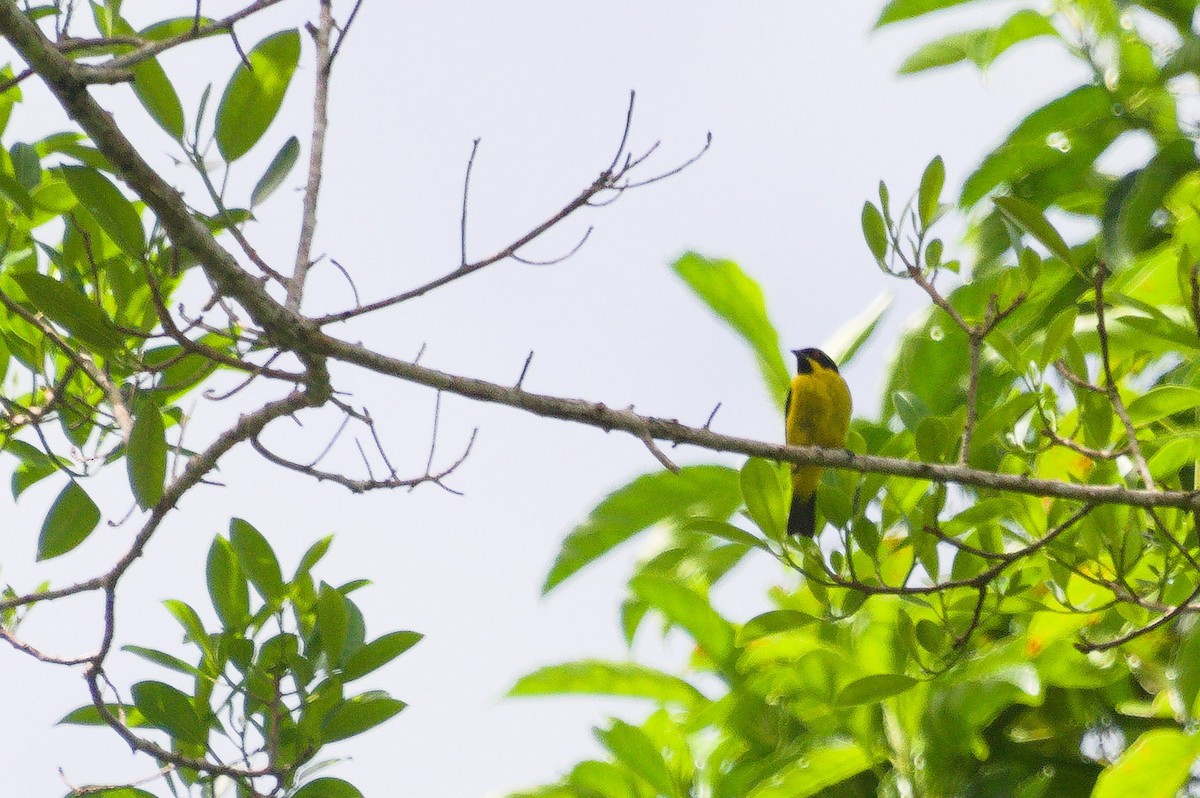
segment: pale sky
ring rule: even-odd
[[[874,415],[890,342],[925,302],[912,286],[885,278],[872,263],[859,231],[860,206],[884,177],[899,196],[913,189],[930,157],[944,156],[950,190],[1026,111],[1081,80],[1049,43],[1034,42],[1004,56],[984,81],[965,66],[905,80],[893,77],[902,57],[935,35],[984,24],[1017,4],[995,3],[870,35],[879,2],[686,2],[522,0],[495,2],[367,0],[335,70],[326,179],[316,248],[349,268],[365,301],[419,284],[456,266],[463,171],[473,138],[482,138],[473,178],[468,246],[475,256],[503,245],[562,206],[605,167],[619,138],[629,90],[638,91],[632,149],[663,141],[655,163],[666,169],[695,153],[711,130],[712,150],[686,173],[571,221],[527,256],[553,257],[594,224],[592,238],[578,255],[557,267],[500,264],[438,292],[335,332],[403,358],[426,346],[424,365],[511,384],[531,348],[536,354],[524,386],[531,391],[597,400],[700,425],[719,401],[715,430],[778,440],[779,420],[746,347],[703,309],[668,268],[685,249],[733,259],[761,283],[786,349],[819,344],[884,291],[897,299],[878,342],[846,371],[859,413]],[[446,396],[442,404],[440,458],[454,458],[476,425],[480,434],[472,457],[450,481],[463,498],[430,487],[361,497],[269,467],[246,449],[222,461],[223,488],[203,487],[188,495],[123,584],[117,639],[193,657],[160,601],[182,597],[216,623],[204,589],[204,558],[212,538],[234,515],[248,518],[274,542],[288,574],[308,544],[332,531],[337,539],[315,575],[334,584],[365,576],[376,583],[356,594],[372,637],[400,628],[421,631],[426,641],[360,685],[386,689],[411,707],[383,727],[328,752],[349,758],[327,773],[353,781],[367,796],[486,797],[550,780],[599,748],[589,730],[612,713],[637,719],[646,708],[625,702],[584,699],[503,700],[515,678],[542,665],[586,657],[625,658],[617,616],[624,577],[645,543],[627,546],[543,600],[537,592],[562,538],[604,494],[658,465],[637,441]],[[0,748],[5,793],[52,797],[74,784],[141,779],[154,769],[106,731],[52,724],[87,698],[80,677],[0,651],[0,709],[9,731]],[[31,566],[40,518],[61,486],[48,479],[12,506],[1,491],[7,531],[0,538],[1,577],[27,589],[46,577],[60,583],[106,570],[132,534],[133,524],[98,531],[80,550],[44,566]],[[392,456],[415,474],[425,468],[434,393],[340,369],[335,384],[373,412]],[[99,616],[90,599],[38,610],[22,630],[36,644],[67,655],[90,652]],[[312,51],[306,38],[304,60],[279,119],[230,181],[247,192],[287,134],[308,135]],[[163,64],[178,80],[190,120],[205,81],[219,94],[237,60],[223,39],[176,51]],[[298,170],[247,233],[276,268],[291,270],[298,217]],[[764,607],[766,586],[787,577],[760,561],[743,569],[717,595],[719,606],[737,621]],[[120,87],[97,94],[171,177],[172,144]],[[67,124],[32,81],[2,144],[39,138]],[[319,451],[338,418],[313,414],[303,429],[277,422],[270,439],[300,460]],[[290,0],[238,30],[243,45],[315,16],[316,2]],[[317,269],[306,309],[332,311],[353,300],[340,275]],[[226,425],[236,407],[199,401],[189,435],[197,446]],[[679,645],[664,650],[648,622],[636,655],[675,670],[686,660]],[[188,15],[192,2],[126,0],[125,13],[137,26],[173,7]],[[122,653],[109,663],[117,683],[169,677]],[[128,509],[121,467],[106,493],[89,484],[109,520]],[[737,458],[678,448],[678,463],[739,463]],[[348,439],[331,461],[353,470],[358,459]],[[243,5],[229,0],[203,4],[214,18]]]

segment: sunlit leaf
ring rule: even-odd
[[[607,662],[596,660],[586,660],[547,666],[520,678],[509,692],[509,696],[538,696],[571,694],[604,695],[642,698],[664,703],[678,704],[693,707],[706,702],[704,696],[692,685],[680,678],[634,663]]]
[[[733,328],[750,346],[754,353],[768,391],[782,409],[790,380],[782,355],[777,331],[767,316],[765,301],[760,286],[733,261],[709,259],[689,252],[674,263],[674,270],[709,308]]]
[[[654,525],[670,520],[682,522],[694,516],[725,520],[742,504],[738,471],[721,466],[691,466],[682,468],[679,474],[664,470],[642,476],[608,496],[592,510],[588,518],[567,536],[542,588],[543,594],[548,592],[578,571],[633,536]]]
[[[261,138],[275,118],[299,60],[300,52],[300,38],[297,30],[289,30],[273,34],[260,42],[246,54],[246,60],[238,65],[223,94],[217,112],[215,133],[219,151],[226,161],[233,162],[247,153]]]

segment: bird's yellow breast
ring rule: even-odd
[[[836,370],[826,368],[812,360],[810,373],[798,373],[791,379],[786,420],[786,444],[802,446],[812,445],[834,448],[844,446],[848,431],[852,409],[851,398],[847,384]],[[815,492],[823,470],[820,466],[801,466],[793,470],[793,486],[796,495],[807,496]]]

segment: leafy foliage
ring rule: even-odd
[[[513,694],[583,693],[642,696],[653,707],[641,725],[615,721],[597,730],[611,757],[576,765],[561,781],[528,795],[617,796],[1175,795],[1189,784],[1196,762],[1193,604],[1200,587],[1196,522],[1186,510],[1042,498],[913,478],[827,469],[817,499],[827,529],[817,542],[788,540],[780,528],[789,486],[771,463],[751,459],[740,479],[742,513],[665,518],[672,536],[634,569],[620,619],[630,640],[648,616],[694,643],[691,660],[656,681],[691,685],[705,700],[680,702],[676,692],[634,691],[613,673],[640,667],[629,662],[552,665],[520,681]],[[1066,482],[1189,491],[1195,488],[1200,329],[1200,221],[1194,200],[1200,181],[1193,131],[1180,121],[1177,75],[1196,71],[1195,3],[1089,2],[1020,9],[998,25],[945,36],[919,48],[901,67],[902,74],[967,62],[984,71],[1002,54],[1031,39],[1067,48],[1096,78],[1033,110],[968,174],[957,202],[969,229],[959,264],[931,230],[951,208],[942,199],[946,169],[939,157],[929,163],[910,202],[897,208],[886,185],[861,210],[866,252],[887,277],[903,279],[930,297],[929,313],[900,343],[878,419],[855,418],[848,444],[851,451]],[[794,580],[767,591],[774,608],[751,619],[729,619],[712,604],[711,590],[744,556],[772,556]],[[687,278],[688,286],[753,347],[760,363],[773,362],[778,340],[759,311],[754,331],[720,296]],[[1148,134],[1156,146],[1149,160],[1111,174],[1098,157],[1122,138]],[[878,26],[914,20],[964,2],[895,0],[883,7]],[[1177,33],[1168,46],[1157,33],[1164,22]],[[721,551],[722,567],[696,567]]]

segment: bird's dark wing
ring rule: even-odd
[[[792,393],[790,387],[785,398],[785,424],[788,413],[790,409],[791,395]]]

